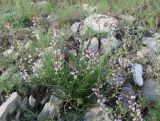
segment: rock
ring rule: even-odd
[[[137,51],[137,56],[139,59],[143,59],[147,58],[151,60],[155,60],[156,59],[156,55],[154,51],[153,50],[146,47],[143,47],[141,50]]]
[[[93,37],[90,41],[88,47],[89,50],[92,50],[97,53],[99,52],[99,48],[100,44],[99,46],[99,41],[97,37]]]
[[[54,105],[50,102],[48,103],[46,103],[44,107],[40,113],[38,117],[38,121],[44,121],[48,119],[53,119],[53,118],[55,115],[55,105]]]
[[[77,22],[73,23],[71,27],[71,31],[75,34],[78,33],[80,24],[80,22]]]
[[[151,37],[143,37],[142,42],[144,45],[153,50],[155,51],[153,52],[159,52],[160,48],[160,36],[159,38],[160,34],[156,33]]]
[[[94,14],[92,15],[91,15],[85,19],[82,25],[81,25],[79,30],[81,31],[79,33],[82,37],[85,34],[88,29],[91,29],[96,32],[105,32],[111,34],[116,30],[118,29],[118,21],[117,19],[113,17],[100,14]]]
[[[84,117],[84,121],[112,121],[113,120],[113,116],[112,115],[108,110],[102,111],[100,107],[97,107],[93,108],[86,113]]]
[[[157,102],[158,100],[158,82],[153,80],[146,80],[144,83],[143,89],[143,93],[146,98],[153,104]]]
[[[19,53],[14,51],[13,49],[10,49],[6,50],[4,53],[3,51],[3,56],[6,58],[11,58],[9,59],[16,60],[18,58],[19,54]]]
[[[142,42],[142,43],[151,49],[156,50],[156,39],[153,37],[143,37]]]
[[[89,44],[90,42],[89,38],[88,40],[83,42],[83,48],[84,50],[88,49]]]
[[[153,37],[154,36],[157,40],[160,40],[160,33],[154,33]]]
[[[135,65],[134,63],[132,67],[133,77],[134,81],[136,85],[141,86],[143,86],[143,76],[142,78],[143,70],[142,65],[135,63]]]
[[[10,49],[6,50],[4,53],[3,51],[3,56],[6,57],[8,57],[14,53],[14,50],[13,49]]]
[[[125,106],[127,110],[130,110],[130,107],[128,107],[132,104],[128,103],[131,101],[134,102],[135,100],[136,99],[131,99],[131,96],[135,96],[135,93],[130,85],[127,86],[122,88],[121,93],[120,97],[119,95],[120,100],[124,106]]]
[[[38,121],[44,121],[49,119],[53,119],[53,118],[55,115],[57,111],[56,108],[57,110],[57,105],[58,107],[61,103],[61,102],[58,98],[53,95],[52,95],[49,102],[45,104],[44,108],[43,108],[38,117]]]
[[[114,48],[118,47],[120,43],[115,37],[111,36],[107,37],[109,38],[103,38],[100,40],[101,44],[101,50],[103,54],[107,54]]]
[[[29,104],[31,108],[34,108],[36,105],[36,99],[31,95],[30,94],[29,100]]]
[[[20,116],[21,112],[22,111],[18,110],[15,117],[15,121],[20,121]]]
[[[53,95],[52,94],[49,102],[55,105],[59,105],[63,102],[61,101],[55,96]]]
[[[128,22],[134,22],[136,19],[131,15],[121,15],[118,17],[122,20],[124,20]]]
[[[8,114],[12,114],[16,109],[18,105],[20,105],[22,101],[21,97],[16,93],[18,92],[13,92],[15,93],[12,93],[10,97],[6,100],[7,101],[3,103],[0,107],[0,121],[7,121],[6,118],[6,117]]]

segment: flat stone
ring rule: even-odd
[[[108,110],[104,111],[102,111],[100,107],[96,107],[91,109],[85,114],[84,119],[84,121],[112,121],[113,119],[112,113],[111,115],[110,112]]]
[[[153,104],[157,103],[158,99],[158,97],[160,97],[158,94],[158,82],[153,80],[146,80],[144,83],[143,89],[143,93],[146,98]]]
[[[20,105],[22,101],[21,97],[16,93],[18,92],[13,92],[15,93],[12,93],[10,97],[6,100],[7,101],[3,103],[0,107],[0,121],[7,121],[6,118],[6,117],[8,114],[12,114],[16,109],[18,105]]]
[[[142,65],[135,63],[135,65],[134,63],[132,67],[133,77],[134,81],[136,85],[141,86],[143,86],[143,76],[142,78],[143,70]]]

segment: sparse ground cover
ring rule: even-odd
[[[0,3],[0,106],[1,112],[0,120],[9,121],[13,120],[20,121],[45,121],[98,121],[139,121],[143,120],[150,121],[160,121],[160,98],[159,94],[160,68],[160,2],[159,0],[76,0],[57,0],[50,0],[46,1],[38,0],[1,0]],[[10,94],[17,97],[14,99],[21,102],[18,107],[7,108],[4,112],[4,104],[10,99]],[[22,98],[20,99],[17,94]]]

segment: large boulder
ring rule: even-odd
[[[118,21],[117,19],[113,17],[100,14],[94,14],[92,15],[91,15],[84,20],[83,24],[81,24],[79,32],[79,34],[83,36],[87,31],[89,29],[90,29],[96,32],[105,32],[109,34],[111,34],[116,30],[118,29]]]

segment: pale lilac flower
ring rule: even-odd
[[[62,70],[63,56],[63,54],[62,54],[60,49],[59,49],[55,51],[55,58],[54,67],[55,73],[56,75],[58,71]]]

